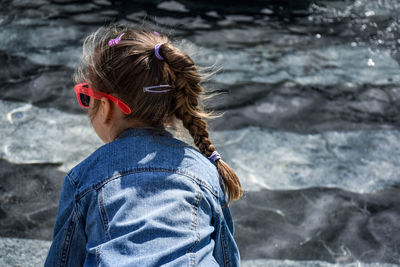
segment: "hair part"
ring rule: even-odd
[[[194,143],[202,154],[208,157],[216,150],[209,137],[207,120],[223,116],[212,111],[206,111],[203,105],[203,101],[212,97],[217,94],[205,95],[205,89],[199,84],[215,74],[207,69],[197,66],[189,56],[171,43],[167,36],[154,34],[151,30],[135,29],[115,25],[100,28],[85,39],[83,46],[83,54],[81,63],[75,72],[74,77],[75,83],[88,82],[91,87],[106,93],[115,95],[130,106],[133,112],[125,116],[124,119],[140,121],[150,127],[163,127],[170,126],[175,129],[179,128],[177,123],[181,121],[183,126],[187,129],[193,139]],[[230,166],[223,159],[218,159],[215,163],[224,185],[224,194],[228,194],[227,204],[242,197],[243,192],[239,178]],[[172,86],[172,90],[161,93],[148,93],[143,90],[145,86],[168,84]],[[117,37],[124,32],[121,42],[112,46],[107,45],[110,39]],[[163,44],[159,49],[159,53],[165,60],[161,60],[156,57],[154,47],[159,43]],[[95,100],[94,109],[89,113],[91,117],[96,113],[99,106],[99,101]]]

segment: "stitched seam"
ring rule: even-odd
[[[100,188],[105,184],[111,181],[122,177],[131,174],[145,172],[165,172],[183,175],[193,180],[198,184],[208,189],[211,193],[218,198],[219,198],[218,192],[212,188],[209,184],[194,176],[194,175],[183,170],[176,169],[154,168],[149,167],[145,168],[140,168],[131,170],[116,174],[94,185],[75,195],[75,199],[78,200],[84,196],[88,193],[94,190],[98,190]]]
[[[202,198],[202,194],[201,191],[196,191],[194,204],[191,206],[193,207],[191,215],[193,215],[191,217],[192,219],[190,225],[191,226],[190,229],[191,230],[195,232],[195,243],[189,248],[188,248],[187,252],[191,252],[194,248],[200,241],[200,235],[197,231],[198,218],[198,214],[199,204]]]
[[[106,240],[110,240],[110,237],[108,229],[109,229],[108,217],[106,213],[103,201],[103,192],[101,188],[99,188],[98,192],[98,196],[99,210],[104,229],[105,235]]]
[[[225,222],[224,222],[222,226],[221,233],[221,237],[222,247],[224,259],[224,265],[226,266],[230,266],[230,261],[228,252],[228,248],[226,240],[226,231],[224,226],[226,225]]]
[[[77,216],[79,221],[84,225],[85,221],[83,214],[81,211],[81,208],[78,200],[78,202],[75,201],[75,205],[76,213]]]
[[[193,253],[189,253],[189,266],[191,267],[195,267],[196,265],[196,254],[192,252]]]
[[[75,209],[74,209],[72,214],[72,218],[68,225],[66,234],[64,240],[63,247],[60,260],[60,265],[61,267],[66,266],[68,259],[69,252],[72,241],[72,237],[75,230],[75,218],[76,214],[75,213]]]
[[[71,173],[67,173],[66,176],[70,182],[75,188],[76,190],[77,186],[77,183],[72,176],[72,175],[69,174]]]
[[[96,249],[96,266],[100,266],[100,253],[101,245],[99,245]]]

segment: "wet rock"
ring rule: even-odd
[[[94,0],[93,3],[97,5],[104,6],[109,6],[113,4],[110,2],[111,1],[106,0]]]
[[[399,252],[400,228],[397,222],[400,218],[400,203],[398,197],[399,189],[387,189],[371,194],[358,194],[338,189],[316,188],[287,191],[277,191],[263,190],[259,192],[250,192],[242,199],[233,203],[230,207],[236,222],[235,238],[237,238],[240,252],[243,260],[250,259],[274,259],[305,260],[316,259],[334,263],[357,262],[374,262],[399,264]]]
[[[271,9],[265,8],[260,11],[262,14],[270,15],[274,13],[273,12]]]
[[[57,170],[58,165],[52,164],[13,164],[4,160],[0,160],[0,182],[2,190],[0,196],[0,207],[4,213],[0,218],[0,236],[31,238],[42,239],[52,239],[52,230],[57,212],[57,205],[61,187],[65,174]]]
[[[99,13],[91,13],[87,14],[80,14],[74,15],[71,19],[76,22],[78,23],[91,24],[105,24],[103,23],[108,22],[112,19],[111,18],[110,16]]]
[[[176,1],[165,1],[167,2],[162,2],[157,5],[157,8],[166,10],[170,11],[181,12],[188,12],[189,10],[182,4]]]
[[[21,8],[36,8],[49,3],[48,1],[44,0],[31,1],[29,0],[13,0],[12,3],[13,6]]]
[[[221,94],[210,99],[205,102],[210,109],[224,112],[224,117],[210,122],[214,130],[238,129],[254,125],[271,129],[284,129],[288,131],[303,133],[314,133],[338,129],[373,129],[379,127],[383,129],[390,128],[397,128],[399,124],[399,117],[400,107],[394,103],[400,100],[392,87],[364,86],[357,87],[345,85],[311,87],[298,85],[290,83],[267,84],[259,83],[251,83],[247,84],[239,84],[228,87],[220,84],[209,84],[209,87],[221,89]]]
[[[55,71],[38,73],[29,80],[19,83],[15,83],[3,84],[0,96],[1,99],[25,102],[29,99],[29,103],[42,107],[51,107],[74,113],[82,113],[82,110],[78,104],[77,106],[75,93],[73,89],[72,76],[72,71],[68,69],[59,68],[61,69]]]
[[[263,189],[291,189],[311,187],[332,187],[341,188],[360,193],[371,192],[393,186],[398,182],[396,173],[400,171],[400,167],[397,163],[400,157],[399,132],[394,130],[338,132],[327,132],[320,134],[306,135],[275,131],[271,131],[256,127],[249,127],[242,130],[232,130],[215,133],[211,131],[211,139],[221,155],[233,168],[241,180],[243,188],[253,191]],[[258,159],[261,152],[263,156],[262,160]]]
[[[32,63],[29,59],[22,57],[11,55],[0,50],[0,62],[3,62],[0,65],[0,78],[3,82],[3,85],[0,85],[3,90],[5,82],[21,82],[25,80],[30,76],[36,74],[38,70],[41,71],[42,67]]]
[[[227,29],[225,30],[211,31],[201,32],[197,34],[197,35],[193,37],[195,43],[198,43],[204,45],[221,46],[219,45],[224,44],[224,47],[236,47],[239,42],[242,46],[244,43],[251,44],[267,42],[267,40],[272,37],[269,35],[264,35],[260,34],[257,30],[251,31],[246,30],[248,29]],[[229,21],[229,24],[235,23],[233,21]]]
[[[217,18],[219,18],[218,12],[214,10],[206,12],[206,15],[210,17]]]
[[[103,143],[96,135],[90,124],[88,116],[68,114],[49,108],[45,109],[38,108],[29,104],[25,104],[9,102],[2,102],[0,109],[6,116],[0,117],[0,122],[4,125],[8,125],[0,133],[1,144],[0,157],[5,158],[13,162],[26,163],[68,163],[62,166],[63,170],[67,171],[92,152]],[[67,144],[74,144],[73,146],[65,145]]]
[[[0,266],[21,266],[32,267],[43,266],[49,249],[51,244],[47,241],[35,240],[12,238],[0,238]]]
[[[239,24],[242,23],[251,22],[255,19],[254,18],[250,16],[240,15],[227,15],[224,20],[221,20],[217,22],[218,25],[223,26],[233,25],[237,23]]]
[[[104,15],[109,16],[111,17],[116,16],[118,15],[118,11],[114,10],[105,10],[101,11],[101,14]]]
[[[140,21],[148,15],[146,11],[138,11],[140,12],[135,12],[127,15],[126,18],[126,19],[134,21]]]
[[[60,13],[61,14],[72,14],[81,13],[92,12],[98,8],[99,7],[91,3],[86,3],[88,4],[78,4],[80,5],[73,4],[61,5],[57,6],[53,6],[52,8],[57,9]]]
[[[184,25],[187,30],[198,29],[206,29],[211,28],[211,25],[209,24],[199,16],[198,16],[194,18],[190,17],[185,18],[165,17],[160,17],[155,19],[157,23],[158,24],[171,27],[171,26],[175,27],[179,27]]]
[[[63,4],[70,3],[75,3],[79,1],[80,0],[51,0],[51,2]]]

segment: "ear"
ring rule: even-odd
[[[112,112],[112,105],[110,100],[104,97],[102,97],[100,101],[100,110],[102,118],[101,118],[103,123],[107,123],[111,118]]]

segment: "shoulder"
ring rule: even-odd
[[[67,174],[75,185],[78,191],[80,191],[84,188],[91,185],[97,181],[107,177],[109,175],[108,170],[107,163],[110,157],[115,149],[115,144],[109,143],[103,145],[98,148],[87,157],[69,171]]]
[[[211,191],[216,197],[220,196],[220,180],[217,168],[214,163],[195,148],[184,142],[174,137],[159,137],[155,138],[150,136],[137,136],[120,139],[104,145],[100,147],[80,163],[70,170],[68,174],[76,185],[79,192],[102,183],[111,177],[136,172],[163,172],[167,175],[171,173],[179,174],[194,181],[201,186]]]
[[[209,159],[199,151],[195,148],[190,146],[187,149],[186,161],[189,163],[187,166],[183,166],[182,170],[187,172],[199,179],[202,184],[203,182],[205,186],[209,186],[213,192],[212,193],[218,197],[220,196],[220,186],[221,180],[218,171],[214,162]]]

